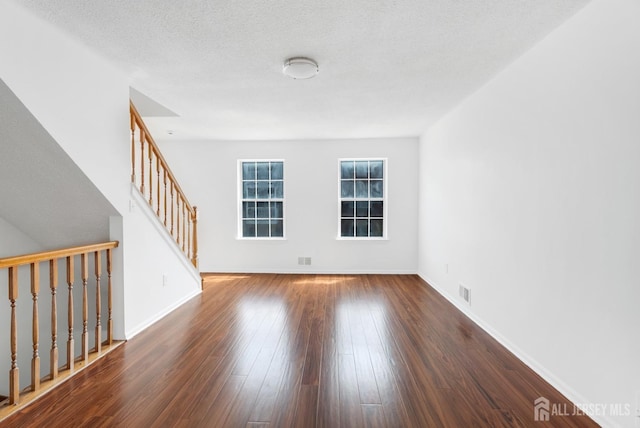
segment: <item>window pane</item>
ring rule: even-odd
[[[368,225],[368,220],[356,220],[356,236],[369,236]]]
[[[257,202],[257,207],[256,211],[257,215],[257,218],[269,218],[269,202]]]
[[[370,178],[383,178],[383,161],[370,161],[370,167],[369,165],[370,174]]]
[[[275,181],[271,183],[271,198],[274,199],[282,199],[283,197],[283,181]]]
[[[277,237],[283,237],[284,229],[284,161],[277,161],[264,160],[260,161],[241,161],[242,187],[240,222],[240,231],[243,237],[251,238],[258,237],[262,238]]]
[[[369,162],[367,161],[357,161],[356,163],[355,161],[356,174],[356,178],[368,178],[368,166]]]
[[[383,196],[383,181],[381,180],[371,180],[370,184],[371,186],[371,197],[374,198],[382,198]]]
[[[257,220],[256,235],[258,237],[269,237],[269,220]]]
[[[243,180],[254,180],[255,178],[256,171],[255,170],[255,162],[244,162],[242,163],[243,173]]]
[[[273,180],[279,180],[283,179],[283,162],[272,162],[270,166],[271,170],[271,177],[269,177]]]
[[[269,178],[269,162],[257,162],[256,165],[256,171],[257,179],[260,180],[268,180]]]
[[[243,237],[255,237],[255,230],[256,232],[255,225],[255,221],[253,220],[243,220],[242,225],[243,223]]]
[[[356,197],[361,198],[365,198],[369,197],[368,188],[368,181],[366,180],[357,180],[356,183]]]
[[[385,191],[384,187],[385,173],[385,159],[361,160],[340,160],[340,177],[341,181],[340,198],[340,230],[341,236],[351,236],[360,238],[377,237],[383,237],[385,232],[384,227],[385,207],[384,203]]]
[[[370,213],[370,217],[383,217],[383,202],[381,201],[372,201],[370,202],[371,206]]]
[[[352,161],[342,161],[341,164],[341,178],[344,179],[350,179],[354,178],[354,162]]]
[[[269,178],[269,162],[254,162],[255,168],[256,169],[255,176],[258,180],[268,180]]]
[[[368,217],[369,211],[369,202],[367,201],[357,201],[356,204],[356,217]]]
[[[267,181],[257,181],[257,198],[260,199],[268,199],[269,197],[269,182]]]
[[[346,198],[350,198],[354,197],[354,181],[352,180],[345,180],[341,182],[341,197]]]
[[[345,237],[354,236],[354,220],[352,219],[344,219],[342,220],[341,221],[341,236]]]
[[[270,208],[271,218],[283,218],[283,203],[281,202],[271,202],[270,204]]]
[[[246,181],[244,182],[243,183],[243,199],[255,199],[256,191],[255,181]]]
[[[373,219],[370,221],[371,233],[370,231],[370,236],[375,237],[382,237],[383,235],[383,220],[381,219]]]
[[[282,237],[283,235],[283,221],[281,220],[271,220],[271,236],[274,237]]]
[[[341,217],[353,217],[354,215],[354,201],[342,201],[341,204]]]
[[[255,202],[250,201],[250,202],[245,201],[242,203],[243,209],[243,215],[242,215],[244,219],[248,219],[255,218]]]

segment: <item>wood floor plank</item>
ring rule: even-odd
[[[204,416],[196,419],[197,425],[202,427],[211,426],[215,424],[219,424],[219,426],[235,426],[231,424],[235,421],[237,427],[239,421],[228,420],[229,415],[239,393],[247,377],[242,376],[231,375],[227,379],[222,389],[215,399],[210,403]]]
[[[369,428],[383,428],[387,426],[385,420],[383,408],[384,407],[380,405],[364,404],[361,406],[363,417],[363,426]]]
[[[354,357],[352,354],[339,354],[338,368],[339,376],[339,382],[340,426],[345,427],[363,427],[363,419],[360,400],[360,396],[357,379]]]
[[[383,347],[379,346],[370,346],[370,352],[374,374],[379,387],[381,403],[382,403],[387,426],[393,426],[398,421],[405,421],[409,419],[401,396],[397,386],[392,367],[392,363],[385,353]]]
[[[291,426],[296,427],[315,427],[317,423],[318,393],[318,385],[305,385],[304,383],[301,387],[298,400],[295,419]]]
[[[255,401],[252,412],[248,420],[253,423],[263,423],[271,421],[272,417],[274,413],[279,391],[284,378],[285,369],[288,363],[288,343],[286,338],[280,341],[273,356],[269,367]]]
[[[339,402],[339,381],[336,325],[336,287],[339,280],[332,276],[331,279],[326,281],[327,285],[324,320],[324,327],[322,341],[323,346],[322,359],[320,367],[318,412],[317,421],[317,426],[321,428],[339,428],[340,415]]]
[[[312,323],[316,295],[308,285],[310,283],[302,276],[293,276],[292,283],[300,289],[297,297],[291,319],[289,337],[289,351],[282,375],[282,380],[274,409],[274,414],[271,421],[274,426],[283,427],[293,426],[296,414],[305,360],[310,334],[310,327]]]
[[[571,409],[571,403],[415,275],[329,275],[217,274],[204,276],[204,292],[32,404],[1,422],[1,427],[66,427],[185,427],[303,427],[528,427],[537,424],[533,419],[533,401],[541,396]],[[586,416],[554,416],[547,426],[578,428],[598,426]]]
[[[309,340],[305,356],[304,369],[302,380],[302,385],[319,385],[320,365],[322,360],[323,346],[323,338],[326,308],[325,306],[326,296],[326,284],[320,284],[320,288],[318,292],[318,298],[315,304],[313,315],[310,327],[310,331]]]
[[[376,327],[369,325],[365,326],[363,323],[363,314],[369,312],[368,300],[357,298],[361,295],[355,287],[351,291],[350,298],[348,304],[349,323],[351,332],[354,360],[361,405],[362,404],[381,404],[380,396],[371,362],[366,330],[370,331]]]

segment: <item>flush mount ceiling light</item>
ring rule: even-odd
[[[318,64],[314,60],[303,57],[293,57],[295,58],[290,58],[285,61],[283,67],[283,73],[288,76],[294,79],[308,79],[314,77],[319,71]]]

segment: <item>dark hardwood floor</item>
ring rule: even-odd
[[[534,422],[534,400],[543,395],[552,403],[572,407],[568,400],[515,358],[420,279],[411,275],[206,275],[203,293],[33,404],[0,423],[9,427],[440,427],[505,427],[518,426],[589,427],[598,425],[585,416],[551,416],[549,422]]]

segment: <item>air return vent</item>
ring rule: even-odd
[[[459,284],[459,294],[462,299],[469,304],[470,304],[470,289],[463,285],[464,284]]]
[[[311,265],[311,257],[298,257],[298,265]]]

